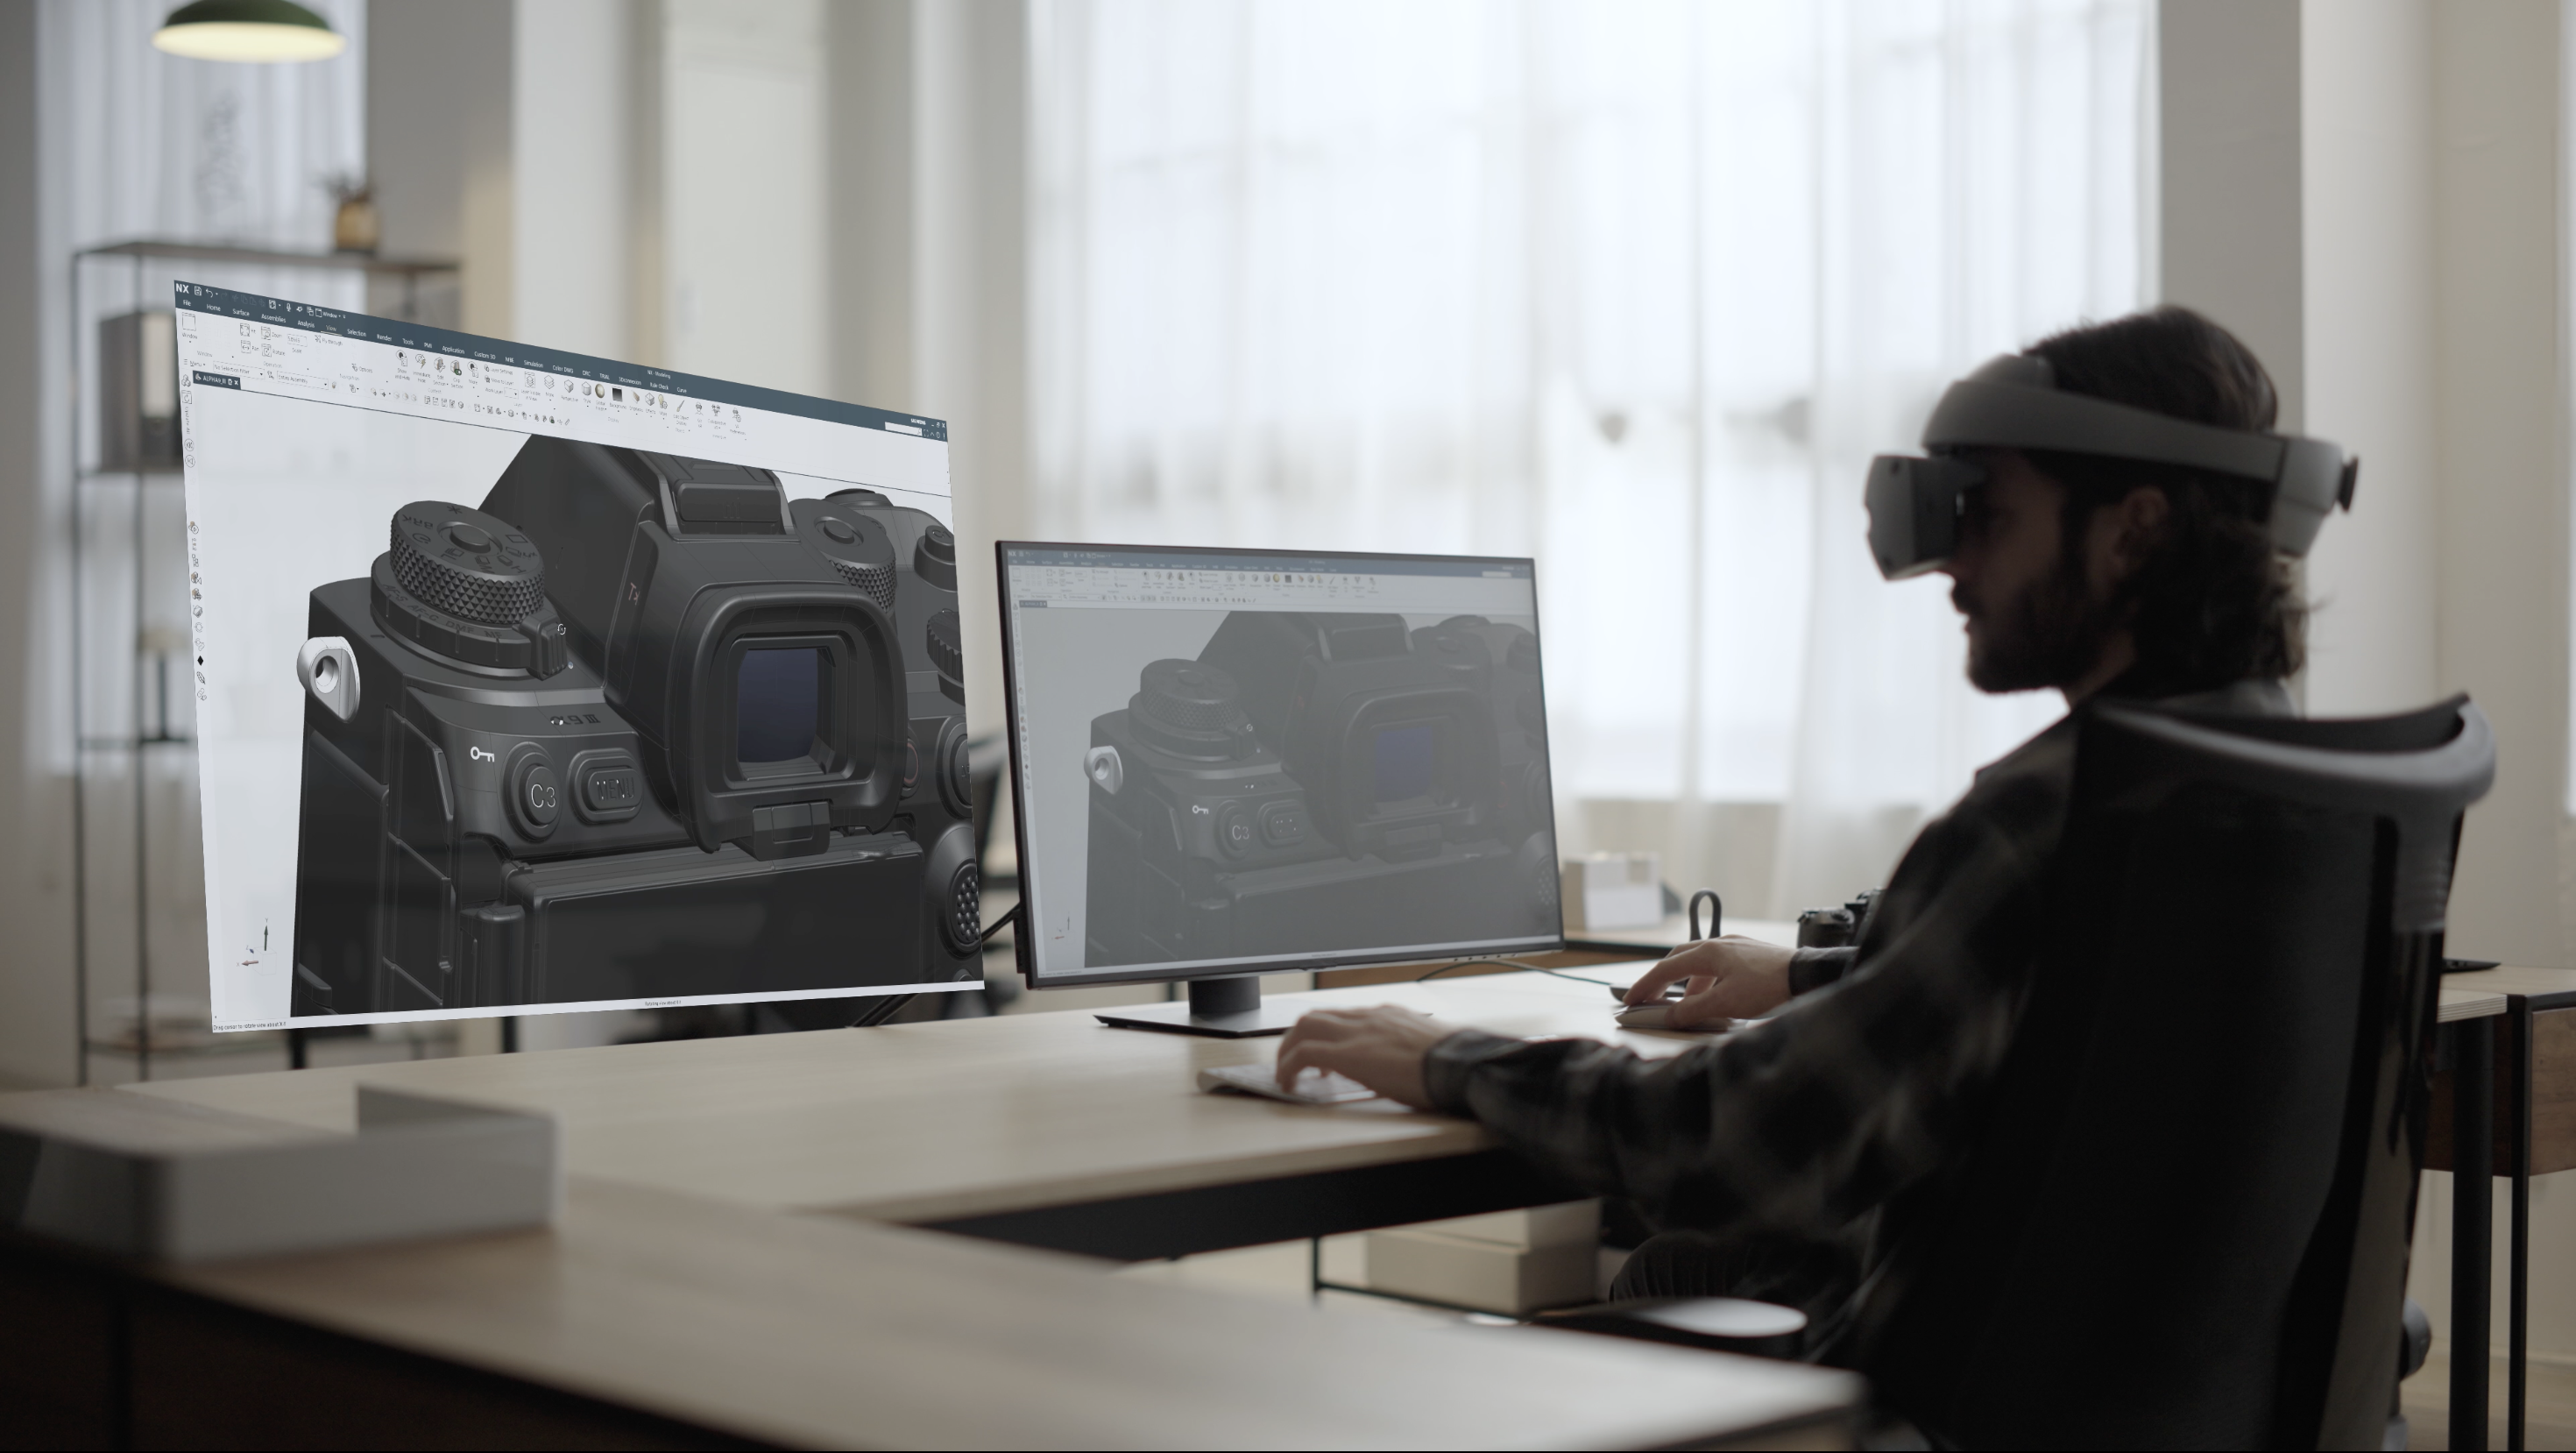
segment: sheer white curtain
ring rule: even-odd
[[[140,1014],[203,1024],[206,951],[194,755],[183,751],[75,750],[75,642],[79,642],[83,731],[95,742],[156,730],[189,734],[185,517],[174,477],[97,476],[75,483],[76,468],[96,464],[97,328],[106,317],[171,306],[170,282],[182,278],[340,307],[363,307],[363,282],[346,274],[126,258],[83,264],[77,311],[70,280],[77,251],[137,238],[327,252],[336,203],[323,181],[365,172],[365,0],[305,0],[351,42],[338,59],[299,65],[230,64],[166,56],[148,43],[175,0],[42,0],[38,13],[39,227],[43,295],[40,507],[46,542],[26,591],[28,683],[22,700],[31,777],[58,781],[85,767],[83,836],[63,821],[36,828],[85,845],[90,1027],[102,1039],[131,1032]],[[72,595],[75,537],[82,598],[77,636]],[[44,891],[70,897],[60,875]]]
[[[2054,716],[2055,698],[1982,698],[1961,681],[1957,627],[1938,583],[1880,584],[1862,547],[1859,487],[1868,454],[1908,446],[1937,387],[1969,364],[2071,322],[2125,312],[2139,301],[2145,0],[1764,0],[1760,3],[1271,3],[1267,0],[1036,0],[1032,18],[1032,347],[1037,521],[1075,538],[1537,554],[1540,558],[1557,782],[1570,847],[1585,841],[1586,803],[1673,803],[1670,878],[1697,882],[1724,804],[1778,804],[1725,823],[1771,835],[1770,907],[1834,901],[1879,877],[1923,814],[1957,794],[1971,770]]]
[[[335,60],[301,64],[236,64],[179,58],[153,49],[149,39],[173,6],[165,0],[44,0],[39,12],[40,278],[47,291],[41,356],[66,361],[76,338],[89,365],[99,320],[140,307],[169,308],[171,281],[184,278],[354,309],[365,302],[363,283],[345,275],[203,263],[91,263],[82,272],[81,316],[72,316],[71,257],[84,249],[138,238],[328,252],[336,203],[323,182],[365,173],[365,0],[307,0],[350,44]],[[48,774],[69,773],[72,764],[68,560],[75,460],[95,462],[94,418],[69,427],[75,380],[62,366],[46,369],[42,482],[49,549],[34,594],[28,739]],[[122,517],[91,519],[88,533],[110,547],[87,562],[92,611],[114,610],[134,595]],[[132,709],[129,675],[111,667],[90,672],[92,723],[121,721]],[[93,637],[123,646],[133,623],[110,616],[93,626]],[[132,503],[103,489],[91,504],[112,516]],[[95,408],[95,389],[81,388],[83,408]]]

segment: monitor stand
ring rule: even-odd
[[[1263,1006],[1258,976],[1187,980],[1188,1001],[1129,1007],[1096,1013],[1102,1023],[1114,1027],[1227,1038],[1257,1037],[1284,1033],[1304,1011],[1283,1006]]]

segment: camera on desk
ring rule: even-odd
[[[394,513],[389,547],[366,576],[317,587],[297,671],[306,688],[293,1012],[303,1015],[759,993],[948,981],[981,973],[953,538],[932,517],[864,489],[793,502],[767,470],[533,435],[479,508],[421,501]],[[829,999],[801,1017],[829,1018]]]
[[[1090,794],[1086,962],[1113,965],[1507,939],[1558,932],[1558,906],[1536,638],[1520,627],[1464,616],[1412,631],[1399,615],[1242,611],[1229,613],[1195,660],[1165,659],[1144,666],[1130,707],[1096,718],[1084,764]]]
[[[1797,948],[1828,948],[1853,946],[1857,944],[1870,910],[1881,890],[1868,888],[1840,907],[1816,908],[1803,911],[1797,921]]]

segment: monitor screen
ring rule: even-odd
[[[1562,944],[1534,574],[1530,560],[1004,543],[999,547],[1014,792],[1022,878],[1021,964],[1034,985],[1187,978],[1544,950]]]

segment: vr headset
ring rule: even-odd
[[[1967,492],[1985,483],[1988,471],[1958,454],[1977,447],[2056,451],[2178,466],[2240,478],[2265,487],[2269,505],[2264,517],[2273,547],[2293,557],[2304,556],[2333,507],[2351,508],[2359,461],[2327,441],[2199,424],[2056,388],[2052,366],[2039,356],[2005,355],[1986,363],[1948,388],[1928,419],[1921,441],[1930,457],[1883,455],[1872,460],[1865,492],[1871,550],[1885,579],[1904,579],[1938,568],[1956,552]]]

